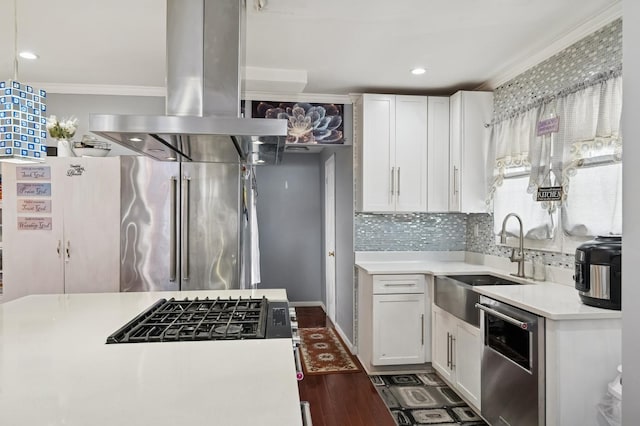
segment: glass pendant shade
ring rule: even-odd
[[[46,92],[18,82],[14,80],[0,81],[0,161],[22,163],[42,162],[46,157],[47,139],[46,118]]]

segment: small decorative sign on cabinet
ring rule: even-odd
[[[48,231],[52,230],[52,217],[18,217],[18,230],[31,230]]]

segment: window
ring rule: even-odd
[[[572,251],[576,244],[562,244],[574,238],[583,240],[594,236],[621,233],[622,213],[621,205],[622,199],[621,171],[622,145],[620,126],[622,99],[622,76],[606,75],[595,82],[558,95],[511,117],[498,121],[493,125],[492,140],[495,157],[493,179],[490,197],[494,212],[494,232],[500,233],[503,218],[511,211],[520,215],[523,221],[525,238],[529,241],[528,247],[538,248],[550,243],[552,249],[562,249],[566,252]],[[562,200],[541,202],[535,200],[538,187],[562,186]],[[507,227],[508,234],[517,235],[518,230],[515,221]],[[531,244],[532,240],[548,241],[542,244]]]

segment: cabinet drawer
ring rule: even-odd
[[[388,294],[411,293],[424,293],[426,287],[425,280],[425,276],[416,274],[417,275],[373,275],[373,294]]]

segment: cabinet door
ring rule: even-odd
[[[362,165],[362,210],[366,212],[389,212],[395,210],[395,159],[395,137],[396,127],[395,96],[367,94],[363,96],[363,118]]]
[[[462,134],[460,189],[460,211],[466,213],[485,213],[488,175],[492,171],[488,169],[488,165],[492,163],[488,162],[490,130],[484,125],[491,122],[493,115],[493,92],[463,92],[463,118],[461,130]]]
[[[457,389],[477,408],[480,409],[480,404],[481,380],[480,375],[482,348],[482,343],[479,329],[463,322],[457,321],[456,330],[456,339],[454,343],[455,357],[455,381]]]
[[[387,295],[373,295],[373,346],[372,365],[419,364],[426,362],[425,351],[426,346],[425,337],[425,294],[389,294]]]
[[[56,187],[64,187],[64,240],[65,272],[65,293],[92,292],[110,292],[119,290],[119,261],[120,249],[119,245],[120,219],[120,169],[118,157],[104,158],[95,158],[85,157],[58,159],[54,181]]]
[[[493,94],[488,92],[459,91],[450,98],[450,121],[451,125],[450,144],[450,187],[450,200],[449,205],[450,211],[458,211],[466,213],[482,213],[487,212],[485,202],[487,190],[488,172],[487,168],[488,164],[489,130],[484,126],[491,121],[493,113]]]
[[[52,179],[54,173],[52,165],[48,163],[28,165],[3,164],[3,254],[3,284],[5,301],[31,294],[55,294],[64,292],[62,249],[63,229],[63,203],[56,198],[61,194],[62,188],[55,185]],[[27,222],[34,225],[38,222],[42,223],[42,227],[31,227]],[[19,184],[22,192],[16,191]]]
[[[428,101],[426,96],[396,96],[396,131],[395,154],[395,176],[396,212],[426,212],[427,208],[427,133]]]
[[[452,321],[450,315],[433,305],[432,308],[432,324],[433,328],[432,341],[432,366],[447,380],[452,381],[453,377],[453,370],[451,367],[452,356],[451,351],[451,345],[453,333],[452,326]]]
[[[449,97],[428,97],[428,136],[427,140],[428,150],[427,156],[428,160],[427,170],[428,174],[427,179],[428,183],[427,192],[427,208],[429,212],[447,212],[449,199]]]
[[[462,120],[464,120],[462,106],[462,92],[458,92],[450,97],[450,135],[449,156],[450,160],[449,165],[449,211],[456,212],[460,211],[460,193],[461,161],[462,129]]]

